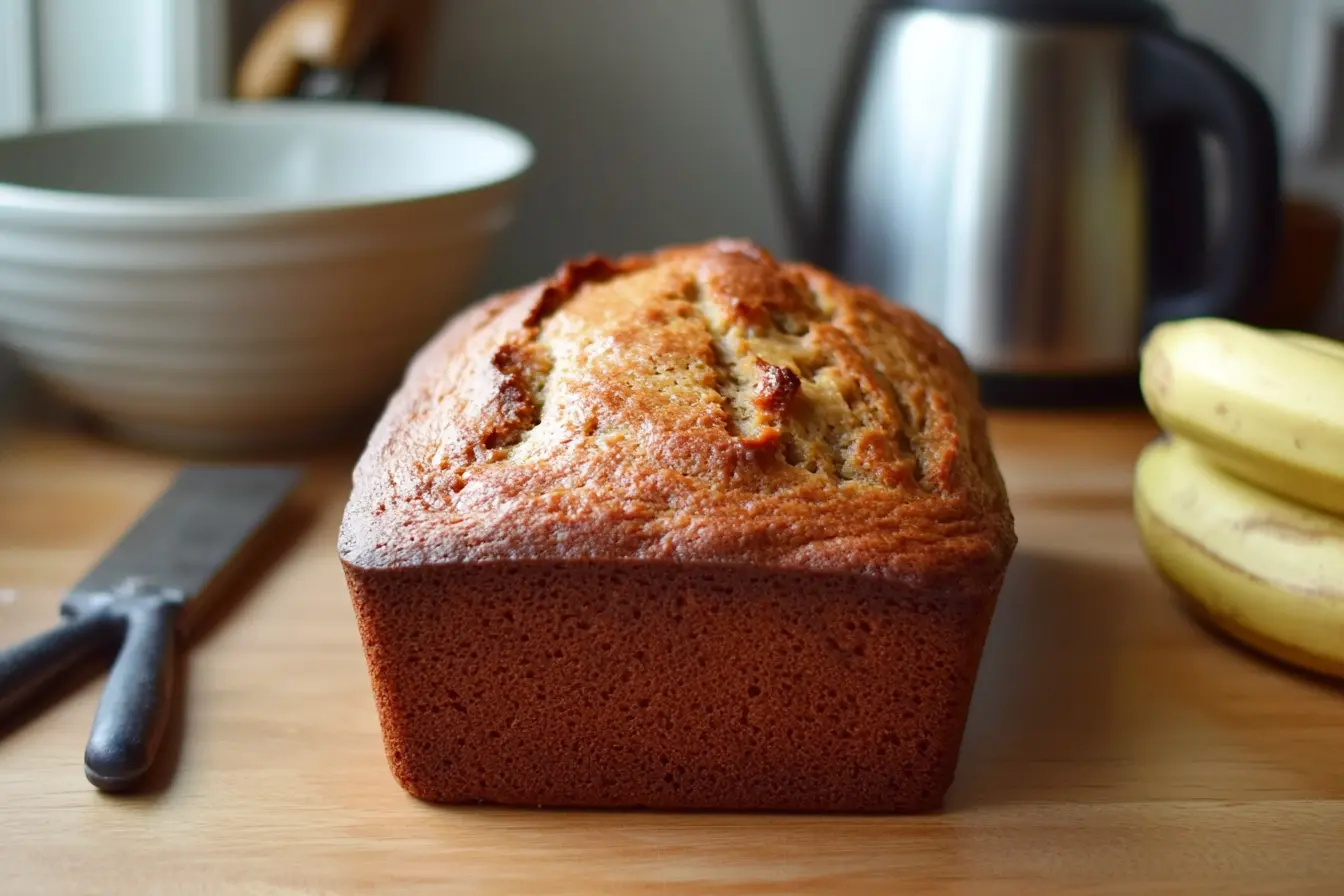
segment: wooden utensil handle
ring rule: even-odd
[[[263,100],[293,95],[305,67],[334,70],[357,69],[380,49],[389,53],[390,83],[387,99],[394,102],[417,102],[423,90],[433,32],[435,0],[289,0],[265,23],[243,53],[235,78],[234,92],[242,100]]]

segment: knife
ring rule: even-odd
[[[134,789],[153,765],[170,713],[177,642],[204,606],[198,599],[240,553],[301,480],[301,470],[291,467],[229,466],[192,466],[181,470],[167,489],[60,603],[61,625],[0,652],[0,721],[40,692],[46,684],[96,652],[120,644],[95,715],[84,758],[86,778],[96,787],[108,793]]]

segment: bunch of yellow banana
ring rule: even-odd
[[[1141,382],[1145,403],[1166,434],[1145,449],[1137,463],[1134,496],[1136,518],[1144,547],[1159,570],[1182,589],[1210,621],[1246,644],[1291,663],[1328,674],[1344,676],[1344,344],[1306,334],[1264,330],[1221,319],[1202,318],[1159,325],[1147,339],[1141,356]]]

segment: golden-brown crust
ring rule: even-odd
[[[938,806],[951,783],[983,643],[1014,542],[1012,520],[970,373],[954,348],[916,314],[805,265],[781,264],[750,242],[722,241],[609,260],[594,258],[566,265],[545,281],[488,299],[455,319],[416,356],[358,463],[339,545],[375,694],[389,766],[408,792],[436,802],[820,811],[920,811]]]
[[[804,264],[781,263],[750,242],[724,240],[608,260],[593,258],[565,265],[544,282],[490,298],[456,318],[416,356],[358,463],[340,538],[340,555],[348,569],[390,569],[481,561],[654,560],[869,574],[930,587],[1002,569],[1014,546],[1012,519],[970,373],[957,349],[914,312]]]

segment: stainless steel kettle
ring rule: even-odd
[[[888,0],[869,7],[838,112],[820,219],[807,254],[838,273],[910,305],[941,328],[979,373],[987,404],[1107,403],[1136,395],[1135,359],[1145,331],[1160,320],[1201,315],[1238,316],[1254,300],[1272,268],[1281,213],[1278,147],[1274,121],[1263,95],[1225,57],[1175,31],[1168,12],[1147,0]],[[1212,217],[1201,139],[1211,137],[1225,163],[1224,215],[1218,223]]]

